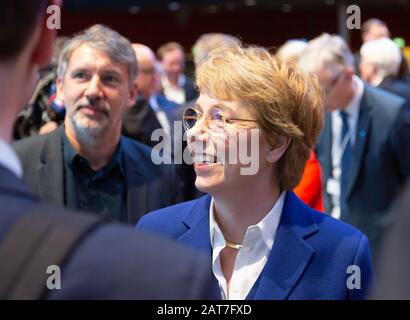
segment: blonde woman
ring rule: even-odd
[[[223,299],[359,299],[364,297],[373,279],[370,252],[366,236],[356,229],[308,207],[291,191],[297,184],[302,174],[306,161],[323,124],[322,92],[315,78],[272,56],[264,48],[235,46],[231,48],[213,51],[197,73],[197,83],[200,93],[196,105],[185,112],[184,123],[195,162],[196,188],[208,194],[199,199],[163,209],[144,216],[137,227],[163,235],[209,254],[209,266],[212,270]],[[238,161],[220,161],[221,149],[228,155],[235,144],[229,143],[241,132],[252,138],[250,133],[255,130],[259,131],[256,156],[258,170],[253,174],[245,174],[243,169],[249,166]],[[197,150],[198,143],[204,146],[201,152]],[[251,139],[249,144],[256,143]]]

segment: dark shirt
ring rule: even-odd
[[[97,171],[93,170],[86,159],[77,153],[64,133],[62,141],[64,158],[65,178],[65,205],[70,208],[90,211],[105,215],[109,219],[121,222],[127,222],[126,199],[126,189],[125,172],[122,157],[122,150],[120,142],[111,161],[105,166]]]

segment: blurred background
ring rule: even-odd
[[[350,1],[326,0],[177,0],[65,0],[62,12],[62,27],[60,35],[67,36],[79,31],[95,23],[103,23],[120,32],[134,42],[144,43],[155,50],[162,44],[168,41],[176,41],[183,45],[187,54],[188,70],[192,60],[190,49],[198,37],[203,33],[216,32],[227,33],[239,37],[246,43],[256,44],[269,47],[278,47],[289,39],[310,39],[324,32],[339,33],[347,40],[353,52],[359,50],[362,42],[360,30],[346,30],[346,8],[353,3],[361,8],[361,23],[372,17],[382,19],[387,25],[393,38],[400,37],[405,45],[410,44],[410,29],[407,21],[410,11],[410,0],[364,0]],[[406,47],[405,55],[410,56]]]

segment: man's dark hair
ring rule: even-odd
[[[22,49],[23,49],[34,30],[36,23],[41,13],[45,11],[47,0],[3,0],[0,4],[0,61],[8,60],[19,54]]]

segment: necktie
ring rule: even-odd
[[[342,111],[340,113],[342,120],[343,124],[342,129],[342,143],[346,144],[342,154],[341,165],[341,194],[340,198],[341,210],[341,218],[345,217],[348,213],[347,212],[346,200],[347,194],[347,189],[349,181],[349,177],[351,160],[352,151],[351,140],[349,136],[348,138],[349,132],[349,124],[348,120],[349,116],[346,112]],[[345,140],[348,139],[348,141]]]

